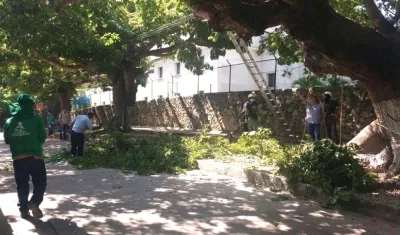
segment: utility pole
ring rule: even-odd
[[[230,94],[231,90],[231,78],[232,66],[228,59],[226,59],[226,60],[229,65],[229,84],[228,91]]]

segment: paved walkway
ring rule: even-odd
[[[258,190],[244,183],[226,177],[199,171],[192,171],[180,176],[169,175],[143,176],[132,174],[123,174],[118,171],[107,169],[100,169],[77,171],[67,164],[48,164],[48,190],[42,207],[46,215],[42,220],[34,220],[28,221],[20,219],[16,205],[17,201],[12,171],[0,171],[0,206],[11,227],[14,235],[28,235],[32,234],[49,235],[83,235],[87,234],[116,235],[149,235],[202,234],[209,235],[232,234],[236,235],[277,234],[378,234],[391,235],[400,234],[400,226],[355,214],[323,209],[314,203],[290,198],[264,190]],[[0,164],[6,164],[8,157],[7,147],[1,141],[0,146]],[[46,145],[47,152],[62,147],[59,141],[51,140]],[[9,235],[6,230],[0,229],[0,235]]]

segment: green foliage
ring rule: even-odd
[[[147,38],[138,38],[137,35],[155,29],[190,13],[188,7],[178,0],[125,0],[121,1],[107,0],[75,1],[75,3],[64,5],[64,1],[20,0],[2,2],[0,10],[0,68],[2,83],[11,91],[18,90],[40,95],[44,101],[66,83],[72,82],[77,86],[86,83],[98,85],[103,87],[112,85],[110,79],[95,81],[95,75],[114,75],[115,68],[123,69],[125,64],[145,71],[152,65],[147,58],[151,56],[173,56],[185,64],[185,67],[196,74],[202,74],[205,69],[213,69],[208,63],[202,63],[197,45],[211,47],[211,59],[217,59],[219,55],[224,55],[227,48],[234,48],[225,33],[217,33],[210,29],[206,23],[194,20],[166,30]],[[147,72],[139,73],[135,70],[133,79],[142,86],[146,84]],[[150,49],[167,44],[170,50],[164,50]]]
[[[303,89],[310,87],[322,87],[324,86],[324,82],[317,76],[311,76],[310,79],[310,81],[308,80],[309,78],[307,77],[302,77],[296,80],[292,83],[292,87],[293,86],[297,85],[301,87],[299,88],[305,88]]]
[[[303,61],[304,57],[303,53],[300,47],[294,39],[286,32],[284,28],[278,26],[274,31],[269,33],[261,38],[260,44],[259,48],[258,53],[262,53],[267,50],[271,53],[279,56],[278,60],[279,64],[287,64],[287,65]],[[330,0],[330,4],[338,13],[351,20],[363,26],[373,28],[372,24],[370,20],[365,13],[366,13],[361,1],[357,0]],[[378,2],[378,7],[381,9],[385,9],[386,13],[390,12],[390,7],[392,11],[394,8],[393,6],[395,1],[384,1],[384,5]]]
[[[202,130],[200,135],[193,138],[185,138],[185,145],[188,151],[189,157],[189,163],[195,166],[196,160],[200,159],[215,158],[219,156],[225,156],[228,152],[229,141],[226,138],[207,135],[207,133],[209,130],[209,126],[205,126]]]
[[[330,75],[323,77],[313,75],[311,76],[310,77],[310,81],[308,81],[308,76],[306,77],[302,77],[296,80],[292,83],[292,87],[293,86],[297,85],[304,89],[310,87],[319,87],[334,88],[341,87],[342,85],[346,86],[350,85],[350,83],[342,78],[340,78],[337,76],[330,76]]]
[[[234,156],[228,160],[235,160],[237,155],[245,155],[248,159],[252,158],[258,164],[277,167],[277,173],[287,177],[289,185],[294,187],[300,183],[308,184],[316,188],[321,188],[329,198],[329,204],[334,204],[342,198],[341,191],[359,191],[368,190],[374,182],[374,178],[363,168],[355,158],[356,150],[351,146],[339,146],[329,140],[324,140],[317,142],[307,142],[301,145],[281,146],[277,140],[273,138],[269,129],[261,129],[256,132],[245,133],[235,142],[229,142],[226,138],[207,135],[209,127],[205,127],[197,137],[185,137],[166,135],[135,138],[127,134],[118,133],[108,134],[87,143],[87,149],[84,157],[71,158],[66,151],[55,154],[48,161],[60,161],[65,160],[80,169],[97,168],[112,168],[124,170],[135,170],[140,174],[152,174],[162,172],[179,173],[186,169],[196,168],[196,160],[210,158],[226,160],[228,156]]]
[[[286,32],[284,28],[278,26],[274,31],[264,36],[261,36],[260,45],[257,52],[259,55],[267,51],[272,54],[279,55],[278,59],[278,63],[282,65],[295,63],[302,62],[304,56],[302,51],[297,42]]]
[[[246,154],[253,155],[258,157],[262,160],[265,165],[273,165],[282,158],[284,157],[285,152],[283,147],[279,144],[278,140],[273,138],[271,130],[263,128],[260,128],[257,132],[253,132],[247,133],[242,134],[236,143],[233,143],[228,146],[229,151],[236,154]]]
[[[278,163],[279,169],[279,173],[286,176],[290,185],[295,185],[299,183],[305,183],[318,188],[322,189],[324,193],[330,197],[330,204],[335,204],[339,198],[338,193],[342,191],[363,191],[369,189],[372,185],[374,181],[373,177],[363,168],[355,158],[356,150],[353,146],[337,145],[330,140],[326,139],[318,142],[308,142],[301,146],[292,147],[286,156],[286,158]]]
[[[166,135],[156,137],[144,138],[138,138],[134,139],[121,133],[114,133],[98,138],[87,143],[86,148],[86,152],[84,157],[79,157],[71,158],[69,153],[65,150],[52,156],[49,161],[56,161],[66,160],[71,164],[75,166],[79,169],[86,169],[103,167],[104,168],[112,168],[124,170],[134,170],[141,174],[151,174],[163,172],[174,173],[178,173],[186,169],[194,167],[188,160],[188,154],[183,141],[182,137]]]

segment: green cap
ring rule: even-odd
[[[19,95],[17,100],[19,105],[32,105],[36,102],[35,101],[29,94],[23,93]]]

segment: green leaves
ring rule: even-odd
[[[361,191],[369,189],[372,185],[374,180],[371,176],[360,164],[355,158],[356,150],[351,146],[337,145],[328,139],[316,142],[308,142],[296,150],[292,151],[292,155],[288,155],[286,160],[279,162],[280,173],[287,177],[290,184],[295,185],[299,183],[309,184],[314,187],[322,189],[325,194],[329,197],[330,202],[336,203],[338,199],[338,192],[343,191]]]
[[[277,27],[274,31],[264,36],[261,36],[260,45],[257,54],[261,54],[267,51],[272,54],[279,55],[278,59],[278,63],[282,65],[285,64],[291,64],[303,61],[303,53],[300,48],[296,41],[289,36],[282,27]]]
[[[347,86],[345,85],[350,85],[350,83],[342,78],[341,78],[337,76],[331,76],[329,75],[325,77],[315,76],[316,75],[312,75],[309,77],[302,77],[294,81],[292,85],[294,86],[297,85],[301,88],[316,87],[331,87],[329,88],[341,87],[342,85]]]

